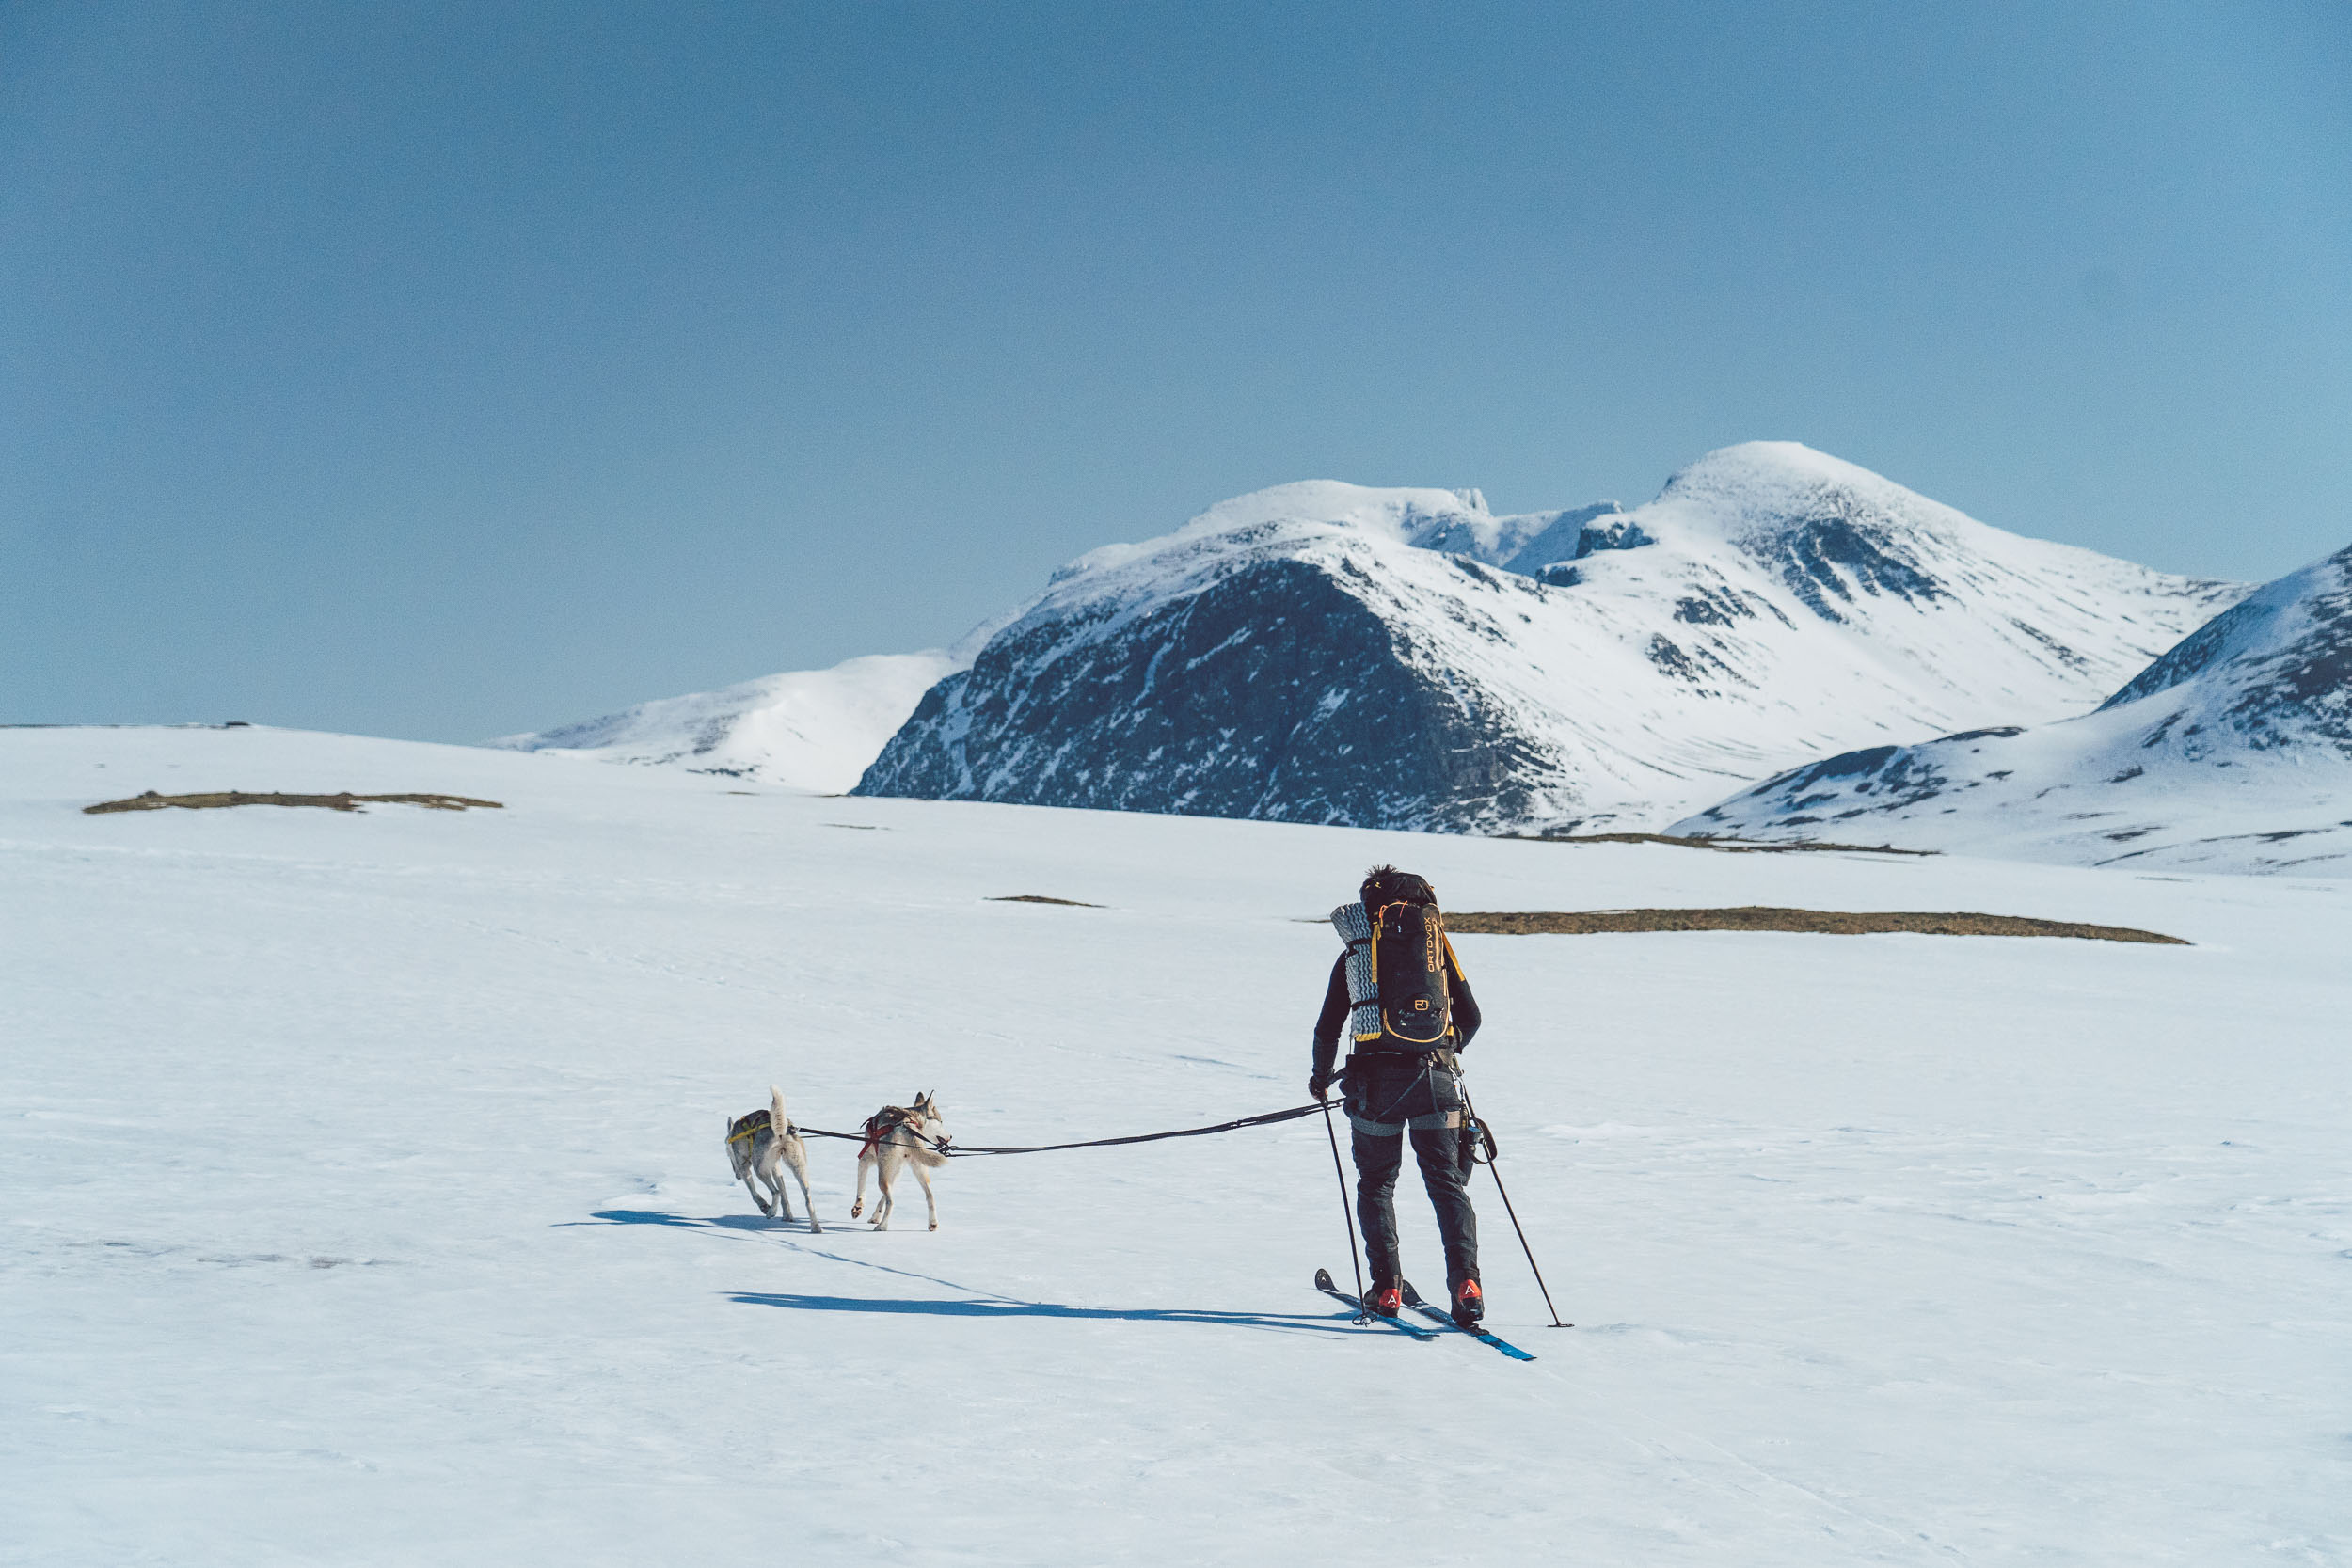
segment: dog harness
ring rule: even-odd
[[[929,1140],[922,1137],[920,1117],[910,1108],[891,1106],[877,1113],[864,1124],[865,1138],[861,1145],[858,1156],[861,1161],[874,1155],[880,1145],[898,1130],[905,1129],[917,1148],[927,1144],[943,1152],[946,1151],[947,1139]]]
[[[738,1119],[731,1129],[726,1141],[729,1145],[753,1139],[761,1132],[771,1131],[771,1114],[767,1110],[758,1110]],[[797,1133],[799,1129],[787,1119],[783,1134],[788,1137]]]

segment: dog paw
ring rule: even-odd
[[[928,1228],[931,1231],[936,1231],[939,1227],[938,1222],[934,1221],[929,1225]]]

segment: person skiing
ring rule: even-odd
[[[1404,1302],[1392,1194],[1407,1132],[1440,1228],[1454,1320],[1467,1329],[1485,1315],[1477,1258],[1476,1218],[1466,1187],[1470,1168],[1456,1053],[1468,1046],[1483,1020],[1443,929],[1433,888],[1420,877],[1383,863],[1367,872],[1358,903],[1343,905],[1330,916],[1347,947],[1333,965],[1314,1031],[1309,1094],[1321,1102],[1335,1081],[1343,1085],[1358,1180],[1357,1205],[1373,1282],[1365,1305],[1383,1317],[1396,1318]],[[1352,1052],[1343,1071],[1333,1070],[1342,1026],[1349,1025]]]

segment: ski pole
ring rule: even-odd
[[[1343,1201],[1343,1212],[1350,1240],[1351,1265],[1357,1285],[1357,1295],[1359,1310],[1354,1322],[1364,1324],[1371,1316],[1364,1286],[1357,1237],[1348,1200],[1345,1178],[1340,1159],[1328,1098],[1322,1098],[1322,1106]]]
[[[1490,1148],[1487,1165],[1493,1175],[1510,1218],[1552,1319],[1551,1327],[1573,1327],[1561,1321],[1519,1222],[1500,1174],[1499,1166]],[[1465,1089],[1463,1098],[1465,1108],[1473,1121],[1480,1121]]]

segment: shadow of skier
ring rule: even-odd
[[[738,1214],[703,1218],[668,1212],[616,1209],[594,1212],[589,1220],[560,1222],[564,1226],[646,1226],[771,1241],[800,1254],[887,1274],[961,1292],[965,1299],[913,1298],[869,1298],[779,1292],[727,1292],[729,1299],[739,1304],[797,1310],[919,1316],[1025,1318],[1192,1323],[1251,1328],[1279,1332],[1360,1332],[1349,1318],[1310,1314],[1285,1314],[1176,1308],[1099,1308],[1022,1301],[978,1291],[957,1281],[852,1256],[802,1240],[805,1233],[783,1221]]]
[[[866,1313],[890,1315],[1193,1323],[1254,1328],[1284,1332],[1359,1333],[1351,1320],[1317,1314],[1279,1314],[1202,1309],[1086,1307],[997,1298],[957,1300],[850,1297],[784,1292],[731,1292],[727,1298],[739,1304],[804,1311]]]

